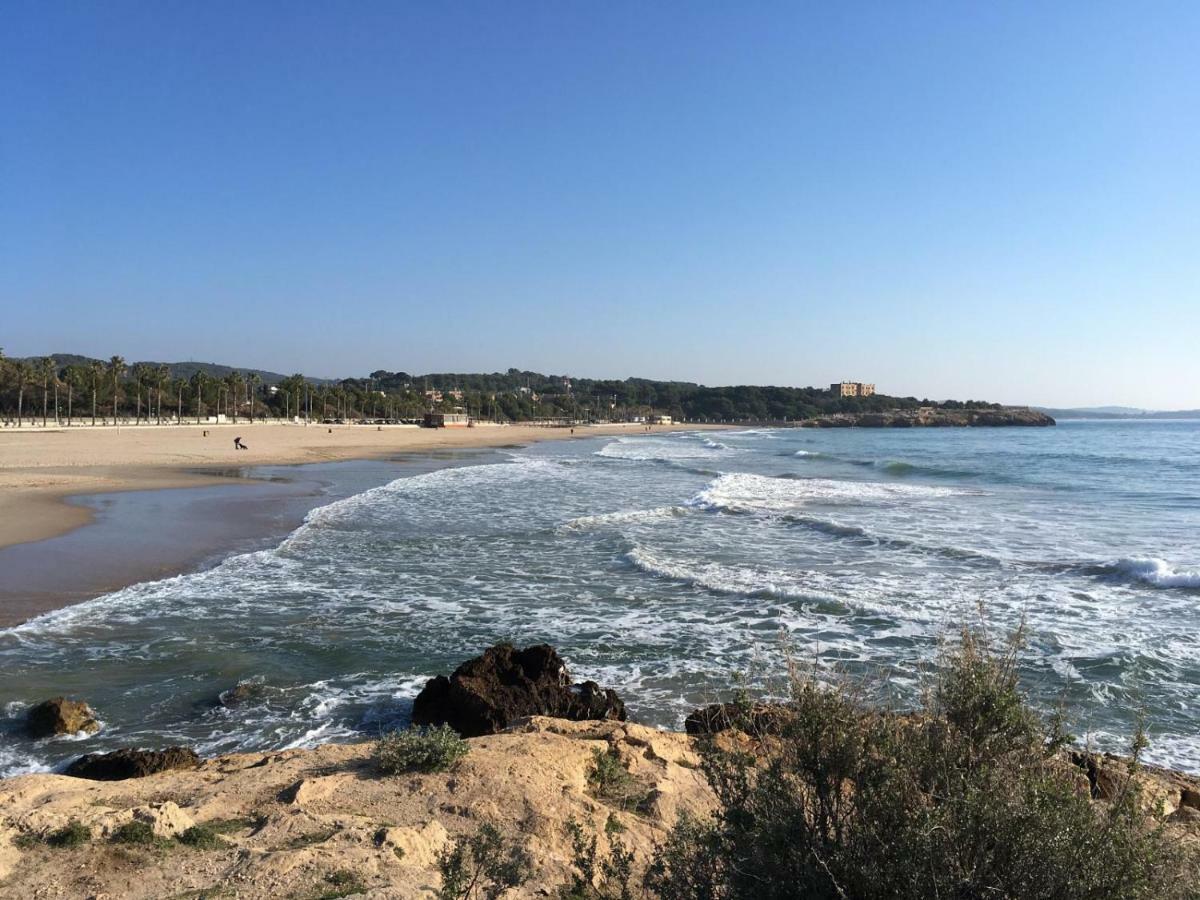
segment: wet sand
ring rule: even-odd
[[[435,430],[406,427],[262,425],[231,426],[198,426],[87,427],[65,430],[0,431],[0,627],[10,626],[40,614],[139,582],[193,570],[235,552],[267,547],[298,526],[309,509],[406,475],[486,457],[491,448],[576,437],[645,432],[641,425],[569,429],[520,426]],[[233,450],[233,436],[240,436],[250,450]]]
[[[0,628],[14,625],[40,614],[134,584],[203,568],[232,554],[270,547],[300,525],[309,510],[393,479],[484,458],[488,451],[454,451],[387,461],[366,460],[289,466],[254,467],[225,473],[202,486],[118,492],[81,496],[67,501],[88,514],[90,525],[46,540],[0,548]]]

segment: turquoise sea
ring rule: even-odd
[[[566,656],[575,675],[617,688],[637,720],[676,728],[690,709],[727,692],[736,679],[769,691],[785,651],[826,668],[861,676],[901,704],[914,700],[943,640],[962,622],[983,620],[999,636],[1024,622],[1029,633],[1020,657],[1024,684],[1046,707],[1065,699],[1076,731],[1101,748],[1121,750],[1140,711],[1150,724],[1150,760],[1200,773],[1200,421],[1071,421],[1046,429],[740,430],[586,438],[494,453],[367,489],[319,507],[278,545],[230,556],[199,571],[134,586],[0,632],[0,773],[49,769],[82,752],[131,745],[192,744],[203,754],[361,739],[404,720],[421,684],[498,640],[553,643]],[[29,742],[19,731],[27,704],[61,692],[87,697],[105,724],[93,738]],[[226,709],[215,698],[241,681],[253,685],[249,702]]]

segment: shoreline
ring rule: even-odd
[[[337,478],[318,471],[321,464],[359,462],[398,467],[396,472],[379,471],[358,482],[358,491],[401,476],[408,470],[450,465],[461,455],[554,440],[646,433],[641,425],[581,426],[577,429],[517,425],[435,430],[406,426],[304,426],[269,422],[256,424],[145,426],[33,430],[0,432],[0,562],[0,628],[12,627],[30,619],[147,580],[179,574],[294,529],[312,507],[338,498]],[[723,425],[654,426],[654,433],[718,429]],[[94,533],[90,527],[116,516],[110,534]],[[236,452],[231,443],[239,435],[250,449]],[[175,508],[164,511],[154,498],[171,501]]]

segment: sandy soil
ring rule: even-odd
[[[69,496],[107,492],[219,484],[221,470],[236,466],[305,463],[389,456],[404,452],[508,445],[610,433],[644,433],[644,426],[602,426],[571,429],[528,426],[481,426],[473,428],[426,429],[409,426],[310,426],[261,423],[212,426],[79,427],[67,429],[0,430],[0,547],[41,540],[65,533],[90,521],[89,510],[62,502]],[[249,449],[234,450],[233,437],[240,436]],[[670,427],[655,426],[654,431],[666,431]]]

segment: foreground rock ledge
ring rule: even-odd
[[[525,844],[534,861],[534,874],[526,887],[505,896],[535,898],[568,882],[572,843],[564,825],[574,817],[607,849],[609,816],[624,828],[619,839],[635,853],[640,868],[682,810],[702,816],[714,803],[688,736],[612,721],[577,722],[535,717],[518,723],[506,733],[470,739],[470,752],[454,773],[379,776],[372,759],[372,744],[330,745],[314,749],[228,756],[204,761],[193,770],[163,772],[150,778],[108,783],[42,773],[0,781],[0,897],[117,897],[143,900],[220,890],[240,898],[312,897],[329,890],[328,875],[345,869],[356,873],[372,897],[428,898],[439,884],[436,856],[458,834],[473,834],[486,822]],[[158,835],[169,837],[194,824],[236,819],[245,825],[225,834],[229,847],[201,852],[177,844],[165,851],[118,848],[103,837],[134,819],[149,823]],[[614,750],[647,791],[637,813],[618,810],[590,796],[587,777],[595,749]],[[60,828],[73,818],[92,828],[93,842],[70,850],[26,845],[28,839]]]

